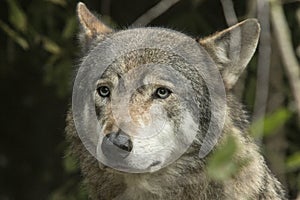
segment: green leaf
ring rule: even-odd
[[[0,28],[14,41],[19,45],[25,50],[27,50],[29,47],[29,45],[27,41],[16,32],[12,29],[6,24],[0,20]]]
[[[264,136],[268,136],[273,134],[276,133],[276,130],[283,126],[290,118],[292,116],[292,112],[285,108],[280,108],[271,114],[266,116],[264,119],[261,119],[253,123],[253,124],[251,127],[251,133],[253,136],[254,137],[259,137],[259,127],[263,126],[263,134]]]
[[[67,21],[63,31],[63,35],[62,33],[63,38],[67,39],[71,38],[74,34],[76,30],[77,24],[76,18],[74,17],[70,17]]]
[[[27,18],[25,13],[18,4],[15,0],[7,0],[7,2],[9,6],[9,20],[16,29],[22,32],[26,32],[27,30]]]
[[[65,157],[64,162],[64,167],[67,173],[72,173],[78,170],[78,169],[75,159],[71,156],[69,155]]]
[[[300,152],[297,152],[293,154],[294,155],[289,156],[286,162],[286,166],[288,170],[291,170],[300,169]]]
[[[208,175],[212,178],[216,180],[225,180],[230,177],[235,173],[237,172],[238,168],[238,167],[237,163],[235,163],[233,158],[234,158],[235,153],[237,150],[237,146],[235,141],[233,137],[229,137],[221,147],[216,150],[208,161],[207,169]]]
[[[284,108],[281,108],[276,111],[276,112],[271,115],[270,115],[265,119],[264,126],[264,135],[270,135],[275,132],[275,130],[279,128],[291,117],[292,113],[288,110]]]
[[[43,45],[45,50],[53,54],[59,54],[61,53],[61,49],[58,44],[57,44],[53,41],[48,38],[44,37],[43,40]]]

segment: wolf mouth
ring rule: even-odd
[[[123,174],[128,172],[121,170],[119,170],[117,169],[124,168],[123,164],[122,166],[120,166],[112,167],[104,165],[99,165],[99,167],[102,171],[103,170],[114,173]],[[157,171],[161,168],[160,165],[163,162],[156,160],[158,161],[153,161],[147,168],[148,171],[149,169],[149,172],[153,172]]]
[[[155,161],[148,167],[153,167],[158,165],[162,162],[160,161]]]
[[[151,163],[147,169],[150,171],[148,172],[155,172],[161,169],[162,168],[160,164],[163,162],[160,161],[154,161],[152,164]]]

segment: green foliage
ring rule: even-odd
[[[286,108],[280,108],[273,113],[269,114],[263,119],[261,119],[253,123],[253,124],[251,127],[251,134],[255,137],[259,137],[259,131],[258,131],[261,126],[263,126],[263,136],[268,136],[276,133],[276,129],[277,130],[281,127],[289,120],[293,113]]]
[[[22,32],[26,32],[27,30],[27,17],[25,13],[21,8],[18,3],[14,0],[7,0],[7,4],[8,2],[10,12],[9,13],[9,19],[12,25],[18,30]]]
[[[73,37],[76,29],[77,27],[77,23],[76,19],[77,20],[75,16],[73,16],[69,18],[66,21],[66,23],[63,31],[62,36],[64,39],[69,39]]]
[[[29,47],[29,45],[27,41],[17,32],[12,29],[6,24],[2,21],[0,19],[0,28],[14,41],[19,45],[25,50],[27,50]]]
[[[300,151],[298,152],[296,152],[290,156],[288,158],[286,162],[286,166],[288,170],[295,170],[300,169]]]
[[[61,47],[60,46],[50,39],[46,37],[44,37],[43,39],[42,37],[43,45],[44,49],[50,53],[55,54],[60,54],[62,50],[61,51]]]
[[[287,157],[285,164],[287,172],[291,173],[289,179],[289,183],[297,188],[297,190],[300,190],[300,172],[299,174],[300,166],[300,151],[298,151]]]
[[[73,173],[78,171],[79,170],[78,165],[75,158],[70,155],[69,155],[65,157],[64,162],[64,167],[66,172],[69,173]]]
[[[58,95],[61,99],[70,93],[70,75],[74,58],[77,51],[74,51],[74,47],[77,43],[73,40],[76,35],[77,24],[75,14],[74,12],[63,12],[45,17],[43,23],[37,24],[41,27],[37,27],[36,20],[28,20],[29,18],[25,11],[24,11],[16,0],[7,0],[7,4],[9,9],[9,21],[13,28],[8,24],[0,20],[0,27],[7,36],[25,50],[35,51],[34,48],[41,48],[45,51],[35,52],[38,54],[44,54],[39,57],[45,56],[44,62],[41,66],[45,72],[44,79],[44,84],[51,86],[55,86]],[[64,0],[49,0],[41,5],[47,6],[43,9],[47,10],[46,7],[57,6],[64,7],[62,8],[67,10],[68,2]],[[45,25],[48,26],[47,29],[51,29],[51,35],[46,35],[42,30]],[[66,20],[62,21],[54,21],[55,17],[59,16],[60,15]],[[63,25],[62,31],[54,27],[56,26],[60,26]],[[34,15],[36,13],[30,13]]]
[[[221,147],[216,150],[209,159],[208,161],[207,170],[209,176],[213,179],[220,181],[225,180],[235,175],[242,167],[244,165],[247,163],[247,160],[242,160],[235,159],[236,155],[236,154],[239,150],[238,151],[238,146],[233,136],[228,136],[225,141],[221,146]]]

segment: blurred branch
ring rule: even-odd
[[[0,29],[1,29],[14,41],[19,45],[25,50],[29,49],[29,45],[27,41],[17,32],[12,29],[6,24],[2,21],[0,19]]]
[[[136,25],[140,26],[144,26],[148,24],[153,20],[165,12],[171,7],[181,0],[161,0],[160,2],[146,12],[135,21],[132,24],[132,26],[136,26]]]
[[[299,121],[300,119],[300,70],[299,72],[300,67],[294,52],[293,47],[291,40],[291,34],[284,13],[280,0],[270,0],[271,10],[271,15],[272,23],[275,35],[277,40],[283,63],[286,72],[291,89],[295,99],[296,108],[298,113]]]
[[[8,5],[9,9],[9,20],[14,27],[19,31],[23,32],[24,33],[26,32],[28,27],[27,28],[28,23],[26,14],[22,8],[20,6],[18,2],[19,1],[13,0],[7,0]]]
[[[234,8],[232,0],[221,0],[221,2],[225,18],[228,26],[230,26],[236,24],[238,22],[236,14],[234,10]]]
[[[270,60],[271,51],[270,36],[269,10],[269,2],[266,0],[257,0],[257,11],[258,19],[260,23],[261,27],[260,40],[258,50],[259,48],[258,60],[257,73],[256,90],[254,106],[253,117],[253,121],[257,121],[264,118],[266,110],[267,104],[269,80]],[[257,139],[261,139],[262,134],[263,136],[264,122],[259,125],[261,126],[256,128],[256,134],[260,137]]]

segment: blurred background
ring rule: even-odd
[[[0,144],[0,200],[26,199],[87,199],[86,193],[80,182],[81,176],[74,160],[70,156],[66,156],[67,145],[64,139],[65,114],[71,102],[72,82],[75,67],[80,57],[79,47],[76,34],[78,30],[75,8],[78,1],[74,0],[0,0],[0,105],[1,109]],[[102,20],[116,29],[125,28],[133,24],[138,25],[161,26],[181,31],[199,39],[247,18],[258,18],[262,27],[262,34],[258,50],[234,90],[239,99],[246,105],[246,109],[252,114],[252,123],[251,132],[260,145],[270,167],[286,188],[290,199],[300,199],[300,88],[299,62],[300,56],[300,0],[158,0],[88,0],[83,2],[92,10],[100,14]]]

